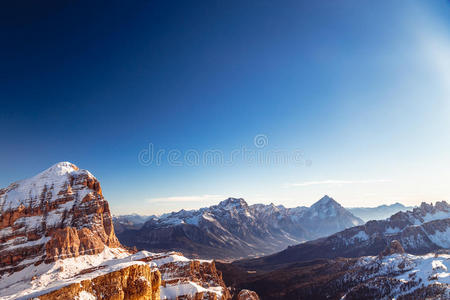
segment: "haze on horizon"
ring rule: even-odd
[[[249,203],[275,203],[291,207],[311,204],[327,194],[346,207],[373,206],[398,202],[409,205],[450,199],[450,35],[450,5],[448,1],[391,1],[345,0],[337,2],[287,0],[281,5],[272,1],[202,1],[195,7],[185,3],[158,0],[129,3],[52,1],[44,3],[3,4],[0,31],[4,43],[0,49],[2,72],[0,92],[0,187],[34,175],[60,161],[69,161],[92,172],[101,182],[104,194],[115,214],[153,214],[208,206],[230,197],[242,197]],[[222,161],[204,162],[205,152],[222,155]],[[152,151],[161,153],[161,162],[149,159]],[[284,161],[271,159],[278,153],[283,153]],[[197,154],[201,161],[192,163]]]

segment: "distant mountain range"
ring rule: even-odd
[[[409,254],[422,254],[450,247],[450,206],[447,202],[443,201],[434,205],[423,203],[412,211],[400,212],[385,220],[376,220],[367,222],[363,225],[352,227],[324,238],[317,239],[290,247],[278,253],[260,258],[245,260],[235,263],[252,268],[271,268],[275,265],[281,265],[294,262],[305,261],[321,258],[354,257],[378,254],[394,240],[398,240]]]
[[[389,205],[382,205],[375,207],[347,207],[345,208],[355,216],[361,219],[365,222],[372,220],[382,220],[388,218],[397,212],[410,210],[414,208],[413,206],[406,206],[400,203],[396,203]],[[126,229],[139,229],[143,226],[145,222],[153,218],[159,218],[155,215],[141,215],[134,213],[136,214],[122,215],[114,215],[113,218],[116,232],[121,232]],[[254,207],[264,207],[273,206],[273,204],[269,205],[259,204],[255,204]],[[307,207],[301,206],[296,209],[301,210]],[[278,208],[284,208],[281,204]],[[163,215],[167,216],[168,214]]]
[[[366,222],[372,220],[380,220],[388,218],[396,213],[402,211],[406,211],[414,208],[410,206],[408,207],[400,203],[395,203],[391,205],[382,205],[375,207],[359,207],[345,208],[353,214],[361,219]]]
[[[199,256],[205,258],[211,258],[232,259],[269,254],[282,250],[288,246],[297,244],[331,234],[344,229],[363,224],[362,220],[351,213],[330,197],[325,196],[310,207],[285,208],[284,206],[257,204],[249,206],[243,199],[229,198],[216,205],[196,210],[187,211],[183,210],[157,217],[152,215],[144,224],[137,223],[141,220],[135,216],[117,217],[114,220],[117,236],[122,243],[128,246],[134,246],[152,251],[178,250],[190,256]]]
[[[116,233],[120,233],[126,230],[131,229],[139,229],[143,226],[145,222],[151,218],[156,217],[154,216],[147,216],[135,214],[132,214],[128,215],[114,215],[113,217],[113,221]]]
[[[385,220],[370,221],[363,225],[353,227],[326,237],[289,247],[285,250],[275,254],[258,258],[236,261],[230,264],[219,263],[218,267],[223,273],[226,284],[236,288],[249,288],[255,290],[262,299],[417,299],[450,299],[450,282],[447,271],[450,266],[450,205],[443,200],[433,205],[424,203],[410,211],[398,213]]]

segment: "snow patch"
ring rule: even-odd
[[[97,298],[92,294],[86,291],[81,291],[78,296],[75,297],[75,300],[96,300]]]

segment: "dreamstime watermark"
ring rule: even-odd
[[[227,152],[219,149],[210,149],[204,150],[190,149],[183,151],[179,149],[157,149],[153,143],[149,143],[147,147],[141,150],[138,155],[138,162],[144,166],[160,166],[166,163],[170,166],[179,167],[188,166],[186,167],[205,166],[231,166],[239,163],[243,163],[253,165],[288,165],[290,164],[304,166],[308,167],[312,165],[312,160],[305,159],[303,151],[296,149],[292,150],[272,149],[267,149],[269,142],[268,137],[263,134],[259,134],[254,137],[252,147],[242,146]]]

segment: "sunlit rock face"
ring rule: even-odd
[[[120,246],[114,231],[108,203],[103,197],[99,181],[89,171],[83,170],[68,162],[61,162],[31,178],[16,182],[5,188],[0,190],[0,273],[10,270],[19,269],[31,263],[38,263],[44,261],[51,261],[61,258],[75,257],[79,255],[101,253],[106,246],[113,248]]]
[[[110,272],[105,274],[86,279],[80,282],[73,283],[50,292],[39,296],[38,300],[53,300],[76,299],[90,300],[99,299],[111,300],[116,299],[139,300],[160,300],[160,274],[157,269],[153,269],[147,265],[130,265],[119,270]]]

